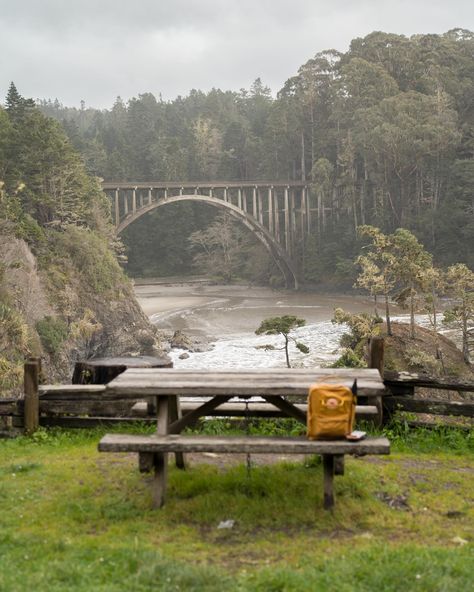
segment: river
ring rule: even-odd
[[[198,353],[190,353],[188,359],[179,359],[184,350],[174,349],[169,353],[178,368],[274,367],[286,365],[284,352],[278,349],[266,350],[262,346],[268,344],[278,348],[283,347],[283,338],[279,336],[255,336],[255,330],[264,318],[286,315],[294,315],[305,320],[307,324],[291,333],[310,348],[310,353],[306,355],[299,352],[293,344],[290,348],[290,358],[293,366],[308,367],[328,365],[338,357],[339,338],[347,328],[331,323],[334,308],[339,307],[351,312],[373,312],[373,302],[362,297],[343,295],[325,295],[237,285],[208,285],[204,283],[154,284],[137,282],[135,289],[139,301],[144,311],[158,329],[171,333],[178,329],[193,338],[209,343],[211,350]]]

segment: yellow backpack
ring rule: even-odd
[[[309,439],[334,439],[343,438],[353,431],[355,420],[357,386],[355,381],[352,389],[346,386],[331,384],[315,384],[310,387],[308,398],[307,429],[307,435]]]

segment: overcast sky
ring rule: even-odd
[[[116,96],[127,99],[140,93],[149,92],[171,99],[194,88],[208,90],[213,87],[236,90],[248,86],[259,76],[275,93],[297,69],[317,52],[329,48],[345,51],[351,39],[378,30],[409,35],[416,33],[440,33],[456,27],[474,29],[474,0],[73,0],[0,0],[0,99],[1,103],[12,79],[23,96],[38,98],[57,98],[67,106],[78,106],[82,98],[86,105],[103,108],[111,106]]]

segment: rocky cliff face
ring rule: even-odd
[[[17,392],[21,384],[21,369],[24,356],[39,355],[43,358],[43,364],[48,381],[70,381],[76,360],[99,356],[150,355],[161,353],[157,334],[135,299],[132,285],[123,274],[113,258],[109,262],[114,272],[106,289],[97,290],[91,284],[86,273],[78,268],[73,257],[66,256],[63,250],[59,257],[51,257],[47,263],[35,257],[26,242],[2,231],[0,238],[0,393]],[[81,261],[88,266],[99,265],[99,261]]]

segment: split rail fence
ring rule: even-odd
[[[143,422],[156,423],[156,416],[152,400],[146,401],[141,397],[137,400],[104,398],[105,385],[40,385],[41,361],[36,357],[25,362],[24,383],[24,396],[17,398],[0,398],[0,421],[5,427],[32,433],[40,426],[58,426],[66,428],[85,428],[118,423]],[[386,372],[382,375],[388,392],[383,398],[383,410],[375,407],[366,406],[364,419],[371,419],[380,424],[387,421],[395,411],[400,411],[421,414],[462,417],[469,418],[472,424],[474,416],[474,381],[460,381],[452,379],[405,373],[391,373]],[[231,402],[212,412],[212,416],[255,417],[284,417],[282,411],[265,402],[251,401]],[[370,341],[368,349],[369,367],[383,370],[383,353],[384,343],[382,338],[375,338]],[[461,401],[449,400],[447,396],[441,400],[431,396],[422,398],[416,396],[419,388],[460,393],[465,398]],[[193,411],[197,402],[182,401],[181,408],[183,415]],[[420,421],[412,420],[411,425],[420,425]],[[301,411],[305,407],[302,402]]]

